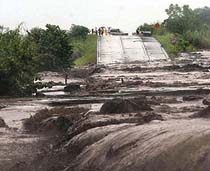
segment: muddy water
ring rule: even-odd
[[[0,117],[2,117],[10,128],[16,128],[20,129],[22,125],[22,120],[28,118],[32,115],[38,110],[40,110],[47,107],[44,103],[40,103],[43,101],[34,99],[29,99],[25,98],[27,99],[11,99],[13,100],[7,99],[1,99],[0,101],[2,105],[3,103],[6,107],[1,110],[0,113]]]
[[[93,154],[96,146],[98,151],[103,150],[109,154],[106,150],[111,148],[114,143],[114,152],[118,158],[112,160],[110,167],[103,170],[116,170],[117,163],[123,162],[121,169],[126,170],[131,161],[142,162],[149,162],[140,157],[140,153],[134,153],[139,151],[147,158],[151,157],[149,152],[154,151],[154,155],[164,152],[164,147],[160,145],[165,142],[165,136],[169,144],[181,143],[191,137],[195,134],[199,134],[203,131],[209,132],[208,120],[193,120],[185,119],[206,107],[201,102],[210,92],[210,72],[197,70],[189,71],[173,71],[165,70],[164,67],[179,63],[193,63],[197,62],[199,64],[203,61],[204,64],[210,63],[210,52],[202,52],[203,56],[198,58],[194,56],[183,56],[176,61],[152,62],[148,63],[111,65],[106,67],[103,73],[95,74],[91,77],[99,81],[105,81],[111,85],[117,83],[115,87],[103,89],[100,87],[93,92],[89,92],[86,95],[78,96],[63,92],[63,78],[60,74],[52,73],[43,73],[44,82],[53,81],[57,83],[62,82],[61,84],[49,89],[44,90],[47,96],[43,98],[4,99],[0,99],[0,104],[7,106],[0,110],[0,115],[6,122],[11,129],[0,129],[0,166],[7,168],[18,161],[24,160],[26,157],[33,158],[33,154],[39,153],[40,143],[44,138],[36,135],[28,135],[23,133],[21,128],[22,124],[22,120],[28,118],[38,110],[49,107],[50,102],[69,103],[69,104],[88,108],[94,111],[98,111],[105,100],[115,97],[122,96],[128,98],[147,94],[149,99],[154,98],[160,104],[152,105],[154,112],[162,115],[165,121],[163,122],[152,123],[148,125],[135,127],[133,126],[124,132],[120,131],[108,136],[100,142],[86,149],[79,157],[79,162],[83,164],[81,167],[88,165],[88,161],[92,162],[94,166],[98,163],[103,163],[103,166],[108,166],[109,161],[105,160],[104,153]],[[184,101],[183,96],[191,95],[202,96],[201,99],[190,101]],[[123,69],[129,68],[140,67],[144,69],[133,71],[127,71]],[[133,157],[138,157],[137,161],[128,154],[134,154]],[[141,137],[146,139],[142,146]],[[122,77],[125,83],[124,85],[120,84]],[[199,89],[205,89],[204,93],[200,93]],[[123,140],[124,144],[119,143],[119,138]],[[122,157],[125,152],[129,158]],[[110,93],[112,90],[116,90],[116,94]],[[143,83],[135,84],[137,80]],[[155,151],[160,146],[160,152]],[[136,136],[139,141],[132,138]],[[134,166],[140,167],[139,165],[134,163]],[[179,139],[180,133],[183,139]],[[168,138],[172,137],[174,142]],[[79,80],[71,80],[74,82]]]
[[[39,110],[46,108],[50,108],[49,102],[55,100],[59,100],[52,97],[59,95],[64,95],[66,94],[62,91],[64,87],[61,83],[64,81],[62,75],[55,73],[47,72],[42,74],[43,82],[47,82],[52,81],[59,84],[61,81],[60,85],[53,87],[50,89],[42,89],[50,92],[46,93],[49,97],[49,98],[8,98],[5,99],[1,98],[0,101],[1,106],[6,106],[0,110],[0,115],[5,121],[9,128],[0,128],[0,170],[7,170],[12,168],[12,167],[20,162],[20,164],[24,162],[28,162],[33,159],[36,155],[40,153],[40,151],[43,147],[42,145],[49,137],[30,134],[25,134],[22,125],[23,121],[33,115]],[[46,143],[48,144],[44,146],[49,146],[51,143]],[[71,82],[75,82],[77,80],[71,80]]]
[[[133,96],[146,95],[148,99],[153,99],[155,103],[152,106],[153,112],[162,115],[164,119],[163,121],[154,121],[148,124],[140,125],[128,124],[125,129],[118,129],[121,125],[107,125],[103,127],[98,126],[85,131],[70,140],[69,145],[73,142],[82,144],[87,142],[91,142],[88,146],[84,147],[82,151],[77,157],[67,170],[77,170],[124,171],[130,170],[135,171],[139,170],[146,171],[178,171],[205,171],[210,170],[210,154],[209,150],[210,145],[209,141],[210,135],[210,122],[209,118],[205,118],[192,119],[190,116],[197,113],[207,107],[203,104],[203,100],[210,94],[210,72],[202,67],[209,69],[210,59],[210,52],[201,52],[201,54],[198,53],[189,55],[184,54],[178,59],[172,62],[156,62],[133,64],[116,64],[107,66],[104,72],[91,76],[98,82],[104,82],[104,87],[113,89],[124,95],[129,93]],[[169,70],[173,68],[173,64],[179,64],[187,68]],[[98,117],[98,122],[103,121],[104,118],[109,118],[110,116],[105,115],[100,119]],[[107,134],[106,130],[115,128],[113,132]],[[196,68],[194,64],[201,66]],[[167,70],[165,66],[169,67]],[[122,83],[119,82],[123,79]],[[191,100],[189,97],[193,97]]]

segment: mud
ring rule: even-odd
[[[109,101],[108,101],[104,103],[100,110],[100,113],[105,114],[114,114],[129,113],[133,113],[143,111],[150,111],[152,110],[150,106],[148,104],[145,98],[144,102],[143,100],[138,103],[138,100],[134,101],[135,100],[128,100],[118,99],[114,99]]]
[[[0,99],[0,105],[5,107],[0,110],[0,116],[10,128],[3,128],[0,137],[0,153],[4,154],[0,163],[3,168],[16,171],[23,170],[35,171],[39,170],[46,171],[50,170],[81,171],[155,171],[181,170],[202,171],[210,170],[210,158],[209,143],[210,133],[209,114],[210,74],[209,70],[210,52],[200,52],[193,54],[183,54],[172,61],[156,61],[125,64],[114,64],[101,67],[90,66],[80,69],[75,69],[69,77],[70,83],[79,83],[82,87],[82,91],[77,93],[63,93],[64,87],[61,83],[63,79],[62,74],[48,73],[43,73],[45,82],[54,81],[53,87],[42,92],[47,96],[29,99]],[[24,121],[25,129],[29,132],[22,132],[22,121]]]
[[[187,121],[189,120],[183,120],[181,121],[168,121],[160,124],[152,123],[148,125],[132,126],[130,128],[112,133],[93,144],[86,147],[83,151],[66,170],[73,171],[80,170],[82,171],[89,170],[100,171],[98,170],[111,171],[141,170],[148,171],[156,170],[158,171],[193,170],[191,171],[209,170],[210,167],[209,162],[209,134],[209,121],[195,120]]]
[[[7,128],[8,127],[3,119],[0,117],[0,128]]]
[[[85,114],[88,110],[88,109],[76,107],[74,108],[70,108],[60,107],[58,108],[48,109],[44,109],[39,111],[34,115],[27,119],[23,122],[23,126],[25,130],[26,131],[32,133],[37,133],[37,132],[41,133],[45,132],[52,133],[57,133],[65,131],[77,121],[81,119],[82,114]]]
[[[210,118],[210,106],[208,106],[208,107],[202,110],[197,113],[193,114],[193,115],[189,117],[194,118]]]
[[[95,73],[99,73],[103,72],[103,68],[101,67],[97,67],[97,65],[88,65],[88,66],[76,68],[72,69],[70,73],[70,76],[76,78],[87,78]]]

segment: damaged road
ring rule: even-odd
[[[98,67],[91,66],[92,70],[82,77],[86,69],[81,69],[81,75],[79,74],[80,70],[76,69],[70,78],[70,82],[80,86],[80,91],[63,93],[47,92],[45,97],[18,102],[1,100],[2,106],[0,115],[10,128],[15,122],[19,128],[20,123],[23,123],[24,133],[18,129],[20,134],[15,133],[16,141],[22,142],[20,135],[25,135],[23,138],[35,138],[32,142],[36,142],[36,138],[42,136],[45,137],[36,147],[35,143],[27,144],[29,149],[19,155],[18,163],[14,163],[14,159],[9,162],[1,160],[0,165],[5,166],[5,170],[9,170],[20,171],[25,170],[35,171],[39,170],[46,171],[52,170],[61,171],[155,171],[181,170],[202,171],[210,170],[210,147],[209,139],[210,137],[210,108],[209,110],[210,78],[209,66],[210,60],[210,52],[201,52],[190,54],[182,54],[173,61],[167,60],[159,60],[155,61],[124,64],[111,64]],[[29,152],[29,160],[22,157]],[[0,142],[0,153],[5,148]],[[23,110],[24,103],[28,106],[27,110]],[[13,147],[8,147],[7,152],[12,151]],[[62,79],[56,76],[56,80],[60,82]],[[15,114],[18,108],[18,118]],[[44,143],[44,149],[40,147]],[[46,74],[49,81],[49,74]],[[8,134],[3,134],[2,137],[6,136]],[[51,136],[46,139],[46,135]],[[17,160],[18,155],[14,156]],[[21,103],[23,106],[19,107]],[[23,114],[21,118],[21,111]]]

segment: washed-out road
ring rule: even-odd
[[[28,157],[32,160],[35,156],[31,153],[38,153],[41,143],[37,143],[40,137],[23,134],[20,130],[21,120],[34,114],[38,109],[55,106],[73,107],[78,106],[90,109],[86,116],[66,133],[68,138],[55,151],[55,158],[51,155],[38,161],[33,167],[25,170],[53,170],[53,168],[59,168],[66,171],[185,171],[210,171],[210,121],[209,117],[210,111],[208,107],[210,90],[210,51],[205,51],[188,54],[181,54],[175,59],[171,60],[158,41],[151,37],[125,36],[106,36],[98,38],[97,55],[97,71],[87,78],[76,81],[82,85],[82,91],[74,94],[60,91],[60,86],[58,92],[54,91],[58,87],[54,87],[52,92],[43,92],[48,96],[41,98],[33,99],[1,99],[1,103],[7,106],[0,111],[0,116],[4,119],[10,127],[15,126],[18,130],[18,134],[14,129],[5,135],[5,130],[1,131],[0,153],[3,154],[0,158],[0,166],[8,168],[16,161],[20,163]],[[125,100],[136,99],[144,99],[147,104],[151,107],[152,111],[140,111],[132,113],[126,113],[104,114],[99,112],[102,105],[106,102],[114,98],[120,98]],[[47,73],[44,77],[49,81],[52,80],[59,82],[63,80],[60,76]],[[140,122],[145,115],[147,120],[144,122]],[[75,77],[70,80],[75,82]],[[159,116],[157,119],[153,116]]]

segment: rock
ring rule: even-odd
[[[64,89],[65,92],[73,92],[80,91],[81,90],[80,85],[81,84],[71,83],[73,84],[68,84]]]
[[[4,128],[8,127],[3,119],[3,118],[0,117],[0,128]]]
[[[101,107],[100,112],[100,113],[105,114],[114,114],[128,113],[132,113],[140,111],[144,111],[148,110],[150,111],[152,110],[150,106],[145,102],[143,102],[140,104],[138,104],[130,100],[118,99],[114,99],[104,103],[105,104]]]

